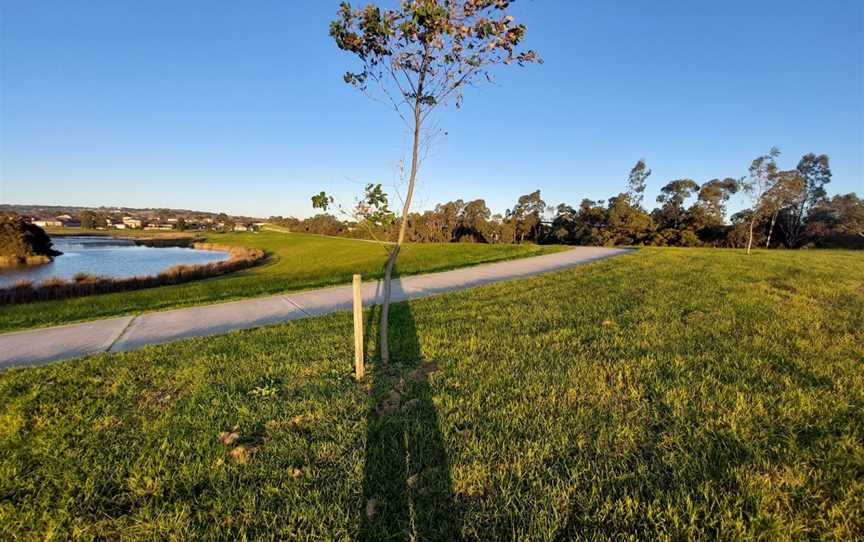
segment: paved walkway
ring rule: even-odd
[[[57,360],[105,352],[121,352],[133,350],[149,344],[167,343],[190,337],[208,336],[350,309],[352,301],[352,288],[345,286],[150,313],[4,334],[0,334],[0,368],[38,365]],[[549,272],[624,253],[626,249],[591,247],[578,247],[558,253],[463,268],[450,271],[404,277],[393,281],[392,301],[396,302]],[[382,293],[381,282],[364,283],[362,291],[364,306],[379,304]]]

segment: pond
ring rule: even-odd
[[[153,275],[173,266],[182,264],[197,265],[226,260],[230,257],[226,252],[208,251],[177,247],[153,247],[137,246],[133,240],[108,236],[58,236],[52,238],[54,248],[64,253],[54,258],[52,263],[37,266],[0,269],[0,288],[8,287],[20,280],[29,280],[36,284],[50,278],[57,277],[70,280],[78,273],[83,273],[114,278]]]

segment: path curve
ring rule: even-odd
[[[291,320],[322,315],[351,308],[353,288],[349,285],[280,295],[92,321],[55,327],[0,334],[0,369],[18,366],[35,366],[58,360],[105,352],[121,352],[133,350],[146,345],[172,342],[186,338],[209,336]],[[593,247],[577,247],[569,250],[545,255],[474,266],[443,272],[409,276],[393,280],[392,301],[397,302],[550,272],[625,253],[628,249]],[[362,292],[364,306],[377,305],[381,297],[381,281],[364,283]]]

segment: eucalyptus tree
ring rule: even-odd
[[[790,246],[797,246],[800,242],[804,232],[808,216],[813,209],[826,201],[826,194],[825,185],[830,183],[832,175],[828,154],[817,155],[813,153],[808,153],[802,157],[796,169],[803,183],[803,189],[796,200],[789,205],[781,224]]]
[[[652,174],[652,170],[648,169],[645,161],[640,159],[631,170],[628,179],[628,193],[631,205],[636,206],[641,206],[645,191],[647,178]]]
[[[705,225],[716,225],[725,223],[726,217],[726,204],[733,194],[737,193],[741,185],[741,181],[728,177],[724,179],[713,179],[704,183],[699,189],[696,206],[703,212]]]
[[[678,230],[686,214],[684,204],[700,187],[696,182],[691,179],[679,179],[671,181],[661,188],[661,193],[657,198],[657,202],[663,204],[659,210],[655,210],[656,214],[668,228],[671,221],[671,228]]]
[[[514,242],[516,242],[515,236],[519,235],[519,242],[523,242],[527,235],[529,240],[533,239],[536,241],[542,221],[543,214],[546,209],[546,203],[541,197],[541,190],[536,190],[534,192],[520,196],[515,206],[508,212],[509,218],[514,226]]]
[[[753,242],[753,233],[756,222],[765,216],[770,210],[770,198],[765,197],[776,181],[778,172],[778,167],[776,161],[780,154],[780,150],[776,147],[772,147],[767,154],[760,156],[753,160],[749,169],[749,176],[742,184],[743,191],[750,197],[752,205],[750,216],[747,250],[747,254],[750,254]]]
[[[806,198],[806,188],[804,178],[798,170],[778,171],[771,186],[765,194],[763,204],[766,214],[771,215],[765,247],[769,248],[773,233],[778,217],[782,212],[795,213],[796,204]],[[798,241],[790,238],[787,231],[786,243],[791,247]]]
[[[372,3],[356,10],[347,2],[341,3],[336,20],[330,23],[330,35],[340,49],[352,53],[360,63],[359,71],[349,71],[344,76],[344,82],[390,103],[411,134],[411,159],[397,240],[390,250],[385,269],[380,335],[381,362],[389,363],[388,324],[392,272],[404,240],[408,218],[425,144],[430,143],[435,134],[428,129],[431,114],[438,108],[452,102],[461,107],[464,88],[491,79],[493,67],[512,64],[522,65],[540,60],[535,51],[519,49],[527,30],[526,25],[517,23],[507,11],[512,2],[507,0],[403,0],[398,9],[382,9]]]

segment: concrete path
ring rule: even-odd
[[[208,336],[296,319],[321,315],[351,308],[353,288],[345,286],[216,304],[93,321],[63,326],[0,334],[0,368],[38,365],[57,360],[105,352],[125,352],[150,344],[166,343],[190,337]],[[463,268],[445,272],[404,277],[393,281],[392,301],[396,302],[549,272],[624,253],[626,249],[591,247],[578,247],[558,253]],[[365,283],[362,290],[364,306],[379,304],[383,289],[379,281]]]

